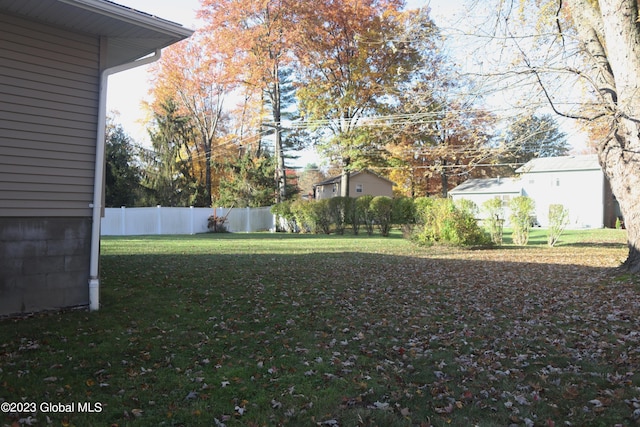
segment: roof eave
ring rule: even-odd
[[[79,7],[92,12],[111,17],[118,20],[128,22],[135,25],[140,26],[182,39],[190,37],[195,31],[181,25],[128,7],[108,1],[100,0],[58,0],[60,2]]]

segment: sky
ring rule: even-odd
[[[122,125],[126,133],[133,138],[135,142],[145,145],[149,145],[147,132],[144,125],[145,117],[145,112],[141,105],[144,100],[150,100],[149,92],[150,66],[142,66],[113,75],[109,77],[107,101],[107,111],[118,113],[116,122]],[[195,29],[198,25],[196,13],[200,6],[199,0],[115,0],[116,3],[136,9],[180,24],[188,28]],[[462,0],[407,0],[407,8],[414,8],[423,7],[428,5],[431,9],[431,15],[438,26],[454,21],[462,12]],[[303,157],[302,162],[316,160]]]

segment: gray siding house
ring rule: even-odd
[[[102,212],[106,102],[108,75],[159,59],[160,49],[191,36],[192,31],[174,23],[104,0],[0,0],[0,148],[0,315],[88,305],[94,310],[99,308],[99,280],[98,269],[100,218]]]

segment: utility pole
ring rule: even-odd
[[[282,145],[282,128],[279,121],[272,124],[263,123],[263,126],[274,128],[274,152],[276,165],[275,169],[274,178],[277,188],[275,200],[275,203],[280,203],[286,199],[286,174],[284,152]]]

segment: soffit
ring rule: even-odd
[[[0,0],[0,11],[47,24],[73,32],[107,38],[108,42],[107,61],[104,68],[122,64],[138,59],[186,38],[194,32],[178,24],[107,0]]]

